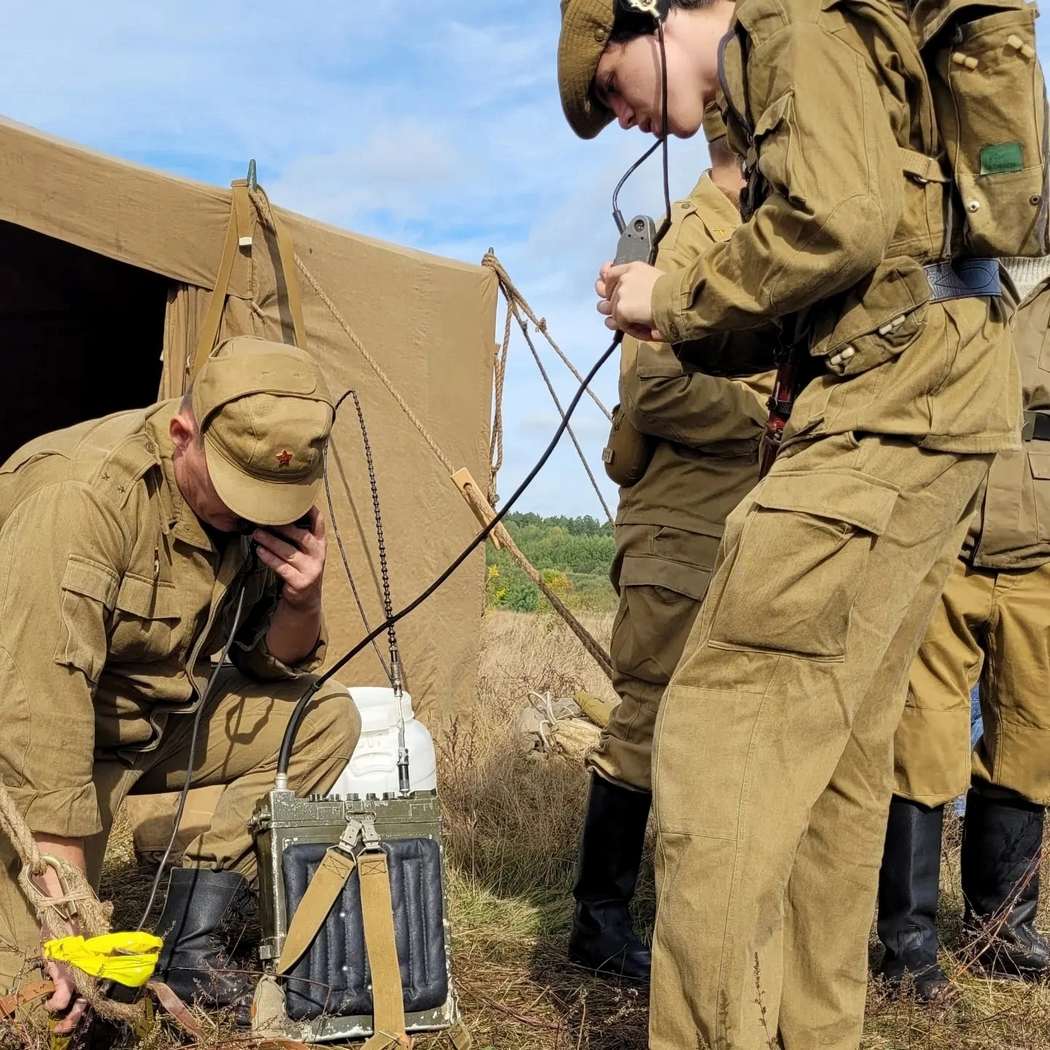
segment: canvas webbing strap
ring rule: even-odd
[[[253,209],[247,180],[236,180],[231,183],[232,197],[230,215],[221,258],[208,308],[199,333],[190,369],[189,380],[194,378],[214,348],[217,340],[234,265],[240,246],[251,246],[251,232]],[[271,208],[270,215],[277,244],[288,303],[293,325],[295,344],[301,348],[305,346],[305,327],[303,319],[301,294],[294,267],[294,247],[286,230]]]
[[[278,217],[275,210],[271,207],[268,212],[277,242],[289,310],[292,320],[296,347],[306,349],[301,293],[294,262],[295,258],[295,248],[287,229]]]
[[[388,864],[386,854],[380,849],[370,849],[361,853],[358,859],[364,936],[372,978],[373,1012],[373,1035],[365,1044],[364,1050],[378,1050],[410,1044],[405,1031],[403,992],[395,936]]]
[[[280,976],[286,974],[298,961],[322,928],[331,909],[340,896],[345,885],[357,864],[356,859],[334,845],[327,850],[297,907],[291,921],[275,972]]]

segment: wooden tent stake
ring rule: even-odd
[[[541,591],[556,611],[610,680],[613,675],[610,656],[560,599],[516,544],[503,524],[499,522],[488,537],[498,549],[505,549],[520,568]],[[495,518],[495,513],[467,468],[463,468],[450,476],[482,526],[486,526]]]

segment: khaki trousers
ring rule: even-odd
[[[963,538],[991,457],[927,451],[900,439],[840,435],[788,447],[768,475],[728,518],[720,566],[660,709],[654,742],[658,896],[649,1033],[654,1050],[712,1047],[716,1050],[857,1050],[863,1023],[869,933],[893,779],[892,746],[910,664]]]
[[[905,710],[895,738],[896,794],[930,806],[941,805],[965,791],[973,776],[1043,806],[1050,804],[1050,563],[1034,569],[1001,571],[973,568],[960,558],[956,563],[912,668]],[[970,742],[970,692],[979,681],[984,724],[983,736],[974,750]]]
[[[249,681],[232,668],[224,670],[217,684],[216,693],[200,723],[192,781],[196,786],[225,785],[210,826],[191,842],[184,853],[183,865],[236,871],[254,879],[255,860],[247,824],[257,801],[273,787],[277,754],[294,703],[306,688],[303,680],[264,683]],[[176,791],[184,786],[193,716],[170,717],[157,749],[146,753],[96,758],[94,776],[103,831],[85,842],[88,876],[97,888],[107,839],[117,810],[127,795]],[[301,724],[289,770],[291,787],[300,794],[327,791],[350,759],[360,731],[360,718],[345,688],[333,682],[318,694]],[[33,977],[31,960],[39,956],[39,925],[16,883],[18,862],[6,840],[0,842],[0,992]]]
[[[617,525],[617,551],[610,577],[621,596],[611,635],[610,650],[614,673],[613,684],[620,699],[599,742],[586,758],[587,768],[618,784],[641,791],[651,791],[652,749],[653,732],[661,698],[681,655],[711,577],[719,543],[716,538],[669,527],[653,525]]]

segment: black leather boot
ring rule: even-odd
[[[227,937],[242,920],[251,899],[247,881],[239,873],[175,867],[171,872],[164,910],[155,927],[156,934],[164,940],[155,974],[188,1004],[194,1002],[209,1009],[233,1009],[242,1024],[248,1020],[255,981],[231,963],[227,951]]]
[[[964,821],[961,862],[963,890],[966,902],[965,925],[979,951],[978,962],[988,971],[1006,977],[1038,980],[1050,976],[1050,944],[1034,926],[1039,896],[1039,867],[1041,857],[1045,809],[1020,798],[993,798],[970,789]]]
[[[906,976],[910,977],[915,993],[920,1000],[928,1002],[941,998],[949,992],[950,985],[937,960],[938,937],[936,928],[943,818],[943,806],[931,808],[894,795],[891,801],[884,853],[880,872],[877,927],[879,937],[886,950],[877,972],[893,987],[899,989]]]
[[[569,959],[598,973],[641,982],[649,982],[652,955],[634,931],[628,907],[638,879],[651,796],[612,783],[597,775],[592,775],[589,801],[583,828],[574,894],[577,903],[569,943]]]

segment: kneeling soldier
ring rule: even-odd
[[[187,847],[182,867],[172,871],[165,908],[155,930],[166,939],[157,974],[179,994],[211,1008],[244,1005],[251,982],[229,971],[221,930],[244,898],[255,865],[247,824],[255,803],[272,785],[279,743],[293,705],[322,659],[321,577],[325,558],[324,523],[315,507],[334,408],[310,357],[293,347],[242,337],[224,342],[206,362],[187,396],[46,434],[17,451],[0,469],[0,775],[43,852],[63,858],[86,872],[96,886],[113,816],[127,794],[175,791],[185,784],[195,710],[204,702],[192,776],[194,785],[226,785],[211,825]],[[351,699],[332,683],[308,713],[292,763],[291,782],[300,794],[328,790],[351,755],[361,726]],[[39,951],[40,929],[16,883],[17,864],[6,841],[0,843],[0,990],[21,984]],[[47,1008],[66,1013],[57,1030],[71,1031],[84,1009],[63,966],[50,961],[47,968],[57,988]],[[53,897],[61,893],[54,879],[41,887]],[[216,662],[228,644],[232,668]],[[307,527],[290,525],[309,514]]]
[[[597,748],[587,758],[593,775],[574,892],[577,903],[569,948],[571,960],[596,970],[641,981],[649,980],[650,953],[632,929],[628,908],[638,877],[651,798],[651,760],[653,729],[661,697],[680,657],[710,580],[726,516],[758,480],[758,444],[766,419],[772,372],[731,378],[710,372],[770,368],[772,357],[769,339],[741,334],[723,348],[709,350],[704,373],[684,369],[669,347],[626,340],[622,356],[620,390],[621,410],[606,455],[609,475],[621,484],[612,579],[621,597],[610,643],[615,687],[621,699]],[[675,205],[673,224],[660,245],[658,265],[668,271],[688,266],[711,245],[725,240],[739,223],[740,164],[725,142],[725,128],[716,107],[705,113],[704,127],[710,146],[712,169],[700,179],[689,198]]]
[[[1009,266],[1024,297],[1016,322],[1016,349],[1023,374],[1026,409],[1025,450],[997,456],[981,506],[911,671],[907,705],[895,739],[896,792],[892,801],[879,889],[879,935],[887,949],[880,972],[896,984],[908,973],[920,998],[933,1000],[947,990],[947,980],[938,963],[936,921],[944,805],[970,786],[963,828],[961,867],[966,929],[982,966],[994,973],[1037,980],[1050,972],[1050,945],[1035,927],[1045,808],[1050,801],[1050,492],[1050,360],[1044,343],[1050,320],[1050,260],[1020,260]],[[970,692],[979,678],[984,733],[970,759]],[[1021,282],[1042,264],[1034,287]]]

